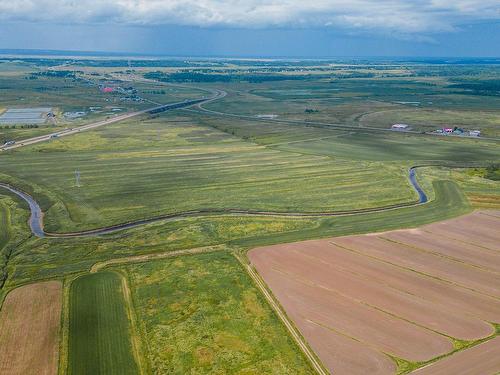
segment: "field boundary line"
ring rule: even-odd
[[[137,324],[138,322],[129,285],[128,275],[125,275],[121,272],[116,272],[121,277],[122,291],[127,311],[127,315],[130,322],[130,327],[131,341],[134,356],[136,359],[140,374],[145,375],[150,372],[148,357],[145,355],[142,337],[140,334]]]
[[[62,294],[62,306],[60,338],[59,342],[60,348],[59,348],[58,375],[64,375],[68,373],[69,344],[69,320],[70,310],[69,306],[70,302],[70,288],[71,282],[77,277],[73,276],[62,279],[63,287]]]
[[[329,375],[329,372],[325,370],[322,364],[307,343],[298,330],[289,319],[281,307],[268,290],[265,283],[251,265],[243,261],[239,255],[232,253],[246,271],[267,301],[273,310],[289,332],[292,338],[296,343],[312,366],[318,375]]]
[[[401,269],[409,271],[420,275],[429,278],[436,280],[459,287],[490,298],[496,299],[500,299],[500,298],[492,294],[472,288],[461,283],[442,277],[434,276],[429,273],[405,266],[396,263],[373,255],[366,254],[356,249],[345,246],[333,241],[335,239],[334,237],[330,243],[341,248],[345,250],[365,257],[374,260],[383,262]]]
[[[126,264],[131,263],[139,263],[154,260],[167,258],[185,255],[192,255],[211,252],[220,251],[224,250],[226,248],[222,245],[215,245],[213,246],[203,247],[180,250],[177,250],[160,253],[153,254],[149,254],[134,256],[120,258],[116,258],[109,260],[95,263],[90,269],[90,273],[95,273],[101,270],[106,267],[116,265]]]

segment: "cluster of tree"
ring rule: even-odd
[[[447,86],[450,88],[457,88],[467,90],[467,94],[500,96],[500,79],[494,79],[490,80],[483,80],[471,82],[467,82],[454,84]]]
[[[44,72],[39,72],[31,73],[30,75],[26,76],[25,75],[25,79],[30,80],[36,80],[42,77],[55,78],[69,79],[73,81],[73,82],[82,80],[77,75],[81,71],[42,71]]]
[[[96,67],[117,67],[115,68],[124,67],[187,67],[191,66],[196,65],[188,61],[178,60],[139,60],[117,59],[110,59],[88,60],[74,61],[75,65],[87,66]]]
[[[500,181],[500,164],[490,164],[486,169],[485,175],[484,177],[488,179],[496,181]]]
[[[376,77],[376,74],[371,72],[358,72],[354,71],[352,72],[340,73],[337,75],[335,75],[335,78],[341,78],[345,79],[346,78],[372,78]]]
[[[272,81],[297,80],[304,80],[311,77],[307,75],[289,75],[267,74],[222,74],[214,73],[208,74],[196,72],[185,72],[165,73],[157,71],[155,72],[149,72],[143,75],[145,78],[168,82],[243,82],[258,83]]]
[[[164,90],[145,90],[141,92],[144,94],[148,94],[161,95],[165,95],[166,93],[166,91]]]
[[[24,129],[38,128],[40,126],[37,124],[27,124],[23,125],[19,125],[19,126],[19,128]],[[4,124],[3,129],[16,129],[18,126],[18,125],[5,125]],[[2,128],[1,126],[0,128]]]
[[[63,78],[76,78],[76,74],[79,73],[84,73],[80,71],[53,70],[48,70],[46,71],[31,73],[30,77],[42,77]]]

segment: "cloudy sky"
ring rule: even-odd
[[[104,51],[178,55],[273,56],[475,56],[500,56],[500,0],[495,0],[0,0],[0,48]]]

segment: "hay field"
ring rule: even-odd
[[[480,211],[459,218],[427,225],[420,228],[355,236],[340,237],[257,248],[249,252],[249,258],[289,315],[329,369],[339,374],[393,374],[420,367],[437,358],[497,335],[494,323],[500,323],[500,230],[500,211]],[[496,367],[500,366],[500,360],[489,359]],[[353,351],[360,355],[353,356]]]
[[[159,118],[128,121],[85,133],[24,149],[18,152],[2,155],[3,164],[2,173],[12,178],[12,182],[33,191],[34,195],[43,203],[42,208],[46,211],[45,226],[48,231],[66,231],[88,229],[176,212],[204,208],[230,208],[295,212],[344,210],[387,205],[416,200],[416,194],[407,181],[407,167],[393,163],[359,162],[349,160],[348,156],[336,158],[270,149],[209,127],[198,125],[188,117],[178,117],[167,115]],[[75,185],[75,170],[80,170],[81,188]]]
[[[35,284],[26,285],[15,289],[9,293],[4,301],[0,311],[0,375],[54,375],[58,373],[59,340],[60,324],[62,305],[62,284],[58,281],[49,281]]]

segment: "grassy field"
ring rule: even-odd
[[[450,181],[435,181],[434,186],[435,200],[419,207],[412,207],[377,213],[327,218],[290,218],[217,216],[201,218],[192,218],[168,222],[152,224],[106,236],[92,238],[44,239],[32,238],[18,247],[17,255],[10,263],[11,270],[7,285],[11,287],[24,281],[60,277],[89,270],[94,263],[116,258],[147,254],[154,254],[183,249],[225,244],[230,248],[245,250],[254,246],[357,233],[366,233],[401,228],[409,228],[471,212],[471,208],[466,198],[456,184]]]
[[[1,288],[6,280],[8,275],[7,272],[7,266],[9,255],[5,249],[11,237],[11,233],[12,229],[11,227],[10,208],[7,204],[7,199],[0,196],[0,307],[1,305],[2,297]]]
[[[465,214],[472,210],[469,202],[456,183],[444,180],[438,180],[433,183],[435,199],[427,204],[418,206],[373,213],[320,219],[317,226],[303,230],[273,235],[263,236],[232,241],[232,245],[241,246],[245,248],[273,244],[299,241],[309,239],[384,231],[400,228],[412,228],[425,224]]]
[[[29,214],[25,209],[24,204],[20,204],[9,195],[1,195],[5,192],[1,190],[0,195],[0,307],[5,291],[4,285],[10,275],[12,270],[10,261],[11,262],[15,254],[16,247],[26,241],[30,236],[29,230],[27,224]]]
[[[206,126],[201,126],[188,117],[178,117],[167,115],[159,118],[130,121],[111,125],[96,131],[84,133],[0,156],[5,163],[1,172],[14,178],[13,183],[25,186],[39,198],[46,213],[45,226],[48,231],[65,231],[98,227],[174,212],[203,208],[230,208],[285,211],[328,211],[370,207],[412,201],[417,197],[407,181],[407,166],[393,163],[361,162],[350,161],[347,154],[340,158],[310,155],[267,148]],[[75,187],[74,170],[80,170],[82,187]]]
[[[485,140],[444,137],[387,132],[377,133],[360,130],[341,130],[325,126],[321,127],[303,126],[299,124],[292,124],[243,120],[225,117],[214,117],[198,115],[197,119],[199,123],[207,125],[267,147],[274,149],[308,155],[322,155],[337,159],[345,159],[353,161],[379,161],[403,163],[440,161],[441,162],[473,162],[489,160],[498,160],[498,142]]]
[[[402,123],[411,124],[414,130],[432,131],[444,127],[455,126],[462,127],[466,127],[470,129],[481,128],[486,128],[485,136],[500,136],[500,114],[493,110],[487,110],[479,111],[428,109],[412,108],[398,108],[386,111],[374,112],[363,116],[359,119],[359,123],[363,126],[374,127],[382,127],[387,128],[389,124]]]
[[[249,115],[274,114],[283,119],[306,120],[360,126],[388,128],[394,123],[403,122],[410,124],[414,129],[427,131],[439,128],[445,125],[481,129],[484,135],[496,137],[500,136],[500,113],[498,109],[500,100],[497,95],[483,95],[452,86],[459,80],[467,80],[468,71],[464,68],[462,72],[456,71],[457,76],[433,76],[419,78],[411,77],[388,77],[337,79],[333,76],[306,80],[262,83],[258,86],[246,83],[225,85],[229,94],[224,100],[211,103],[206,107],[219,111]],[[489,72],[493,81],[498,73],[494,67]],[[310,108],[313,112],[305,112]]]
[[[500,208],[500,182],[489,179],[485,177],[485,168],[458,169],[436,168],[426,168],[421,171],[420,175],[427,181],[438,178],[441,179],[450,179],[456,182],[466,195],[468,199],[475,208],[491,208],[496,209]]]
[[[132,293],[144,339],[148,347],[148,355],[153,373],[162,374],[261,374],[310,374],[314,373],[288,336],[286,331],[234,257],[227,253],[212,253],[126,266],[131,282]]]
[[[69,335],[69,355],[68,374],[139,374],[139,370],[134,357],[130,336],[131,330],[122,288],[122,283],[119,275],[111,272],[103,272],[81,277],[72,282],[70,294]]]
[[[9,241],[11,228],[10,227],[10,213],[6,203],[2,202],[3,198],[1,201],[0,199],[0,249],[2,249],[7,243]]]
[[[207,217],[152,224],[107,236],[83,238],[53,239],[49,238],[31,238],[19,245],[15,256],[10,262],[11,271],[6,285],[10,287],[24,281],[34,280],[65,276],[90,270],[94,263],[116,258],[147,254],[153,254],[184,249],[221,244],[239,239],[257,237],[274,233],[292,232],[317,226],[316,220],[310,219],[295,219],[264,217],[249,217],[245,218],[235,217]]]

